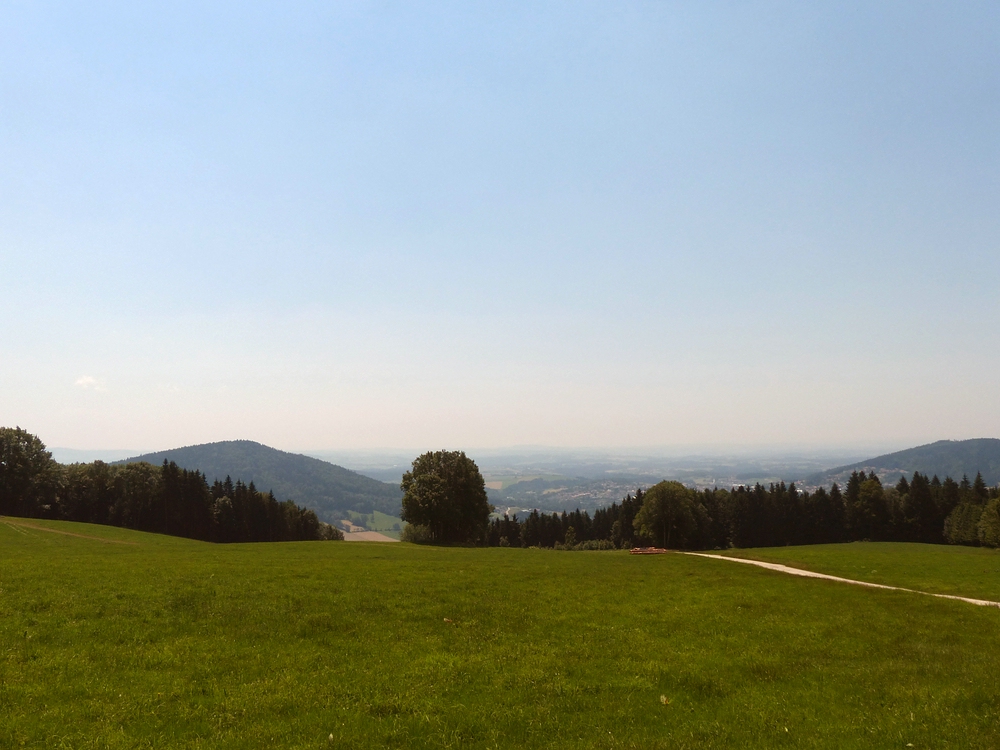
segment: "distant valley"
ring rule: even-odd
[[[596,451],[542,450],[485,451],[474,456],[487,482],[489,498],[499,511],[536,508],[549,511],[594,510],[667,478],[700,488],[793,481],[803,487],[828,486],[835,481],[843,485],[854,470],[873,471],[889,484],[916,471],[932,475],[973,478],[978,470],[989,485],[1000,483],[1000,439],[976,439],[960,441],[942,441],[865,459],[842,454],[746,456],[696,455],[667,457],[618,455]],[[166,460],[203,472],[210,482],[227,476],[256,484],[258,489],[312,508],[323,521],[332,522],[373,516],[399,518],[401,496],[398,481],[409,465],[402,451],[390,454],[338,452],[318,453],[309,456],[282,451],[251,441],[226,441],[145,454],[126,459],[159,464]],[[351,464],[352,469],[330,462],[332,458]],[[382,523],[390,531],[393,522]]]

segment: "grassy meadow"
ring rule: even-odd
[[[0,521],[0,747],[91,748],[578,747],[589,748],[802,747],[857,748],[997,747],[1000,739],[1000,611],[946,600],[794,577],[722,561],[678,555],[639,557],[616,552],[435,548],[384,544],[319,542],[222,546],[81,524],[30,521],[39,526],[100,539],[70,536]],[[854,575],[865,554],[880,554],[877,569],[898,585],[957,586],[956,593],[985,597],[1000,584],[997,553],[912,545],[840,545],[826,548],[828,572]],[[899,550],[898,572],[888,563]],[[754,550],[756,558],[780,553]]]

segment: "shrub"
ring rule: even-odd
[[[983,513],[983,507],[972,503],[962,503],[955,508],[945,521],[944,528],[945,539],[951,544],[977,545],[979,541],[979,533],[978,529]]]
[[[344,535],[342,531],[334,526],[326,523],[321,523],[319,529],[319,537],[321,540],[340,541],[344,541]]]
[[[603,540],[588,540],[571,545],[557,542],[552,549],[566,551],[580,551],[603,550],[613,550],[617,548],[611,541],[602,539]]]
[[[414,524],[407,524],[403,529],[401,536],[401,541],[419,544],[431,544],[434,540],[433,534],[429,526]]]
[[[612,550],[616,549],[614,543],[609,540],[602,539],[600,540],[590,540],[582,542],[576,545],[574,549],[581,550]]]
[[[992,547],[1000,547],[1000,500],[993,499],[988,502],[983,510],[978,526],[979,538],[980,542],[985,546]]]

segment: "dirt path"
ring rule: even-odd
[[[364,531],[360,532],[344,532],[345,541],[359,541],[382,542],[399,542],[399,540],[377,532],[369,531]]]
[[[137,546],[137,542],[110,539],[53,529],[33,524],[22,520],[9,517],[0,517],[0,521],[9,526],[15,529],[29,529],[102,542],[108,544],[119,544]]]
[[[866,587],[915,593],[940,598],[960,601],[981,606],[1000,607],[1000,602],[976,599],[952,595],[927,592],[900,587],[861,581],[834,576],[791,567],[779,564],[713,554],[688,552],[684,554],[747,564],[796,576],[822,579],[862,586]]]

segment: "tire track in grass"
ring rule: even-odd
[[[873,588],[906,592],[965,602],[979,606],[995,607],[1000,608],[1000,602],[970,598],[954,595],[928,592],[907,588],[850,579],[791,567],[784,565],[756,560],[704,553],[688,552],[680,552],[682,554],[747,564],[795,576],[821,579]]]
[[[115,540],[49,528],[9,517],[0,517],[0,521],[17,531],[24,533],[23,529],[29,529],[102,542],[108,544],[119,544],[137,546],[139,542],[119,540]]]

